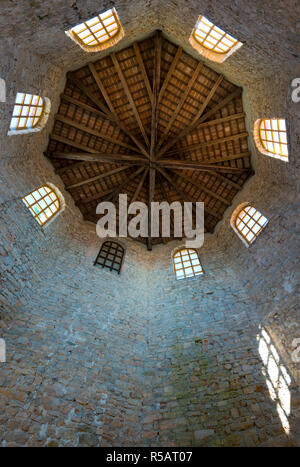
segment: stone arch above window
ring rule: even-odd
[[[86,21],[75,26],[65,33],[80,46],[84,50],[88,52],[95,52],[103,50],[116,44],[123,38],[125,34],[117,14],[115,8],[112,8]]]
[[[246,202],[238,206],[237,208],[233,213],[231,219],[231,226],[238,236],[248,248],[252,244],[261,233],[266,226],[268,222],[267,218],[260,213],[257,209],[253,207],[250,203]]]
[[[94,263],[95,267],[97,264],[103,268],[107,268],[111,271],[115,271],[120,275],[122,264],[124,259],[125,251],[124,247],[119,243],[115,241],[105,241],[102,245]]]
[[[285,119],[258,119],[254,125],[254,138],[256,145],[258,149],[262,154],[282,160],[288,163],[288,149],[287,128]]]
[[[178,280],[199,275],[204,273],[197,250],[189,248],[182,247],[182,248],[176,250],[172,256],[175,278]]]
[[[29,210],[40,226],[44,226],[55,217],[58,213],[64,209],[65,205],[64,200],[61,194],[57,188],[53,185],[48,183],[49,184],[43,185],[24,196],[22,200]]]
[[[191,45],[202,55],[210,60],[220,63],[224,62],[229,56],[242,46],[242,43],[211,22],[204,16],[200,15],[189,39]]]
[[[40,131],[44,128],[49,116],[51,108],[51,104],[48,98],[30,94],[17,92],[16,98],[9,130],[8,135],[26,134]]]

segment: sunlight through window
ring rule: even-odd
[[[236,228],[248,245],[252,244],[261,232],[268,222],[267,218],[263,216],[260,212],[253,207],[249,205],[242,208],[237,215],[235,221],[235,226]]]
[[[35,190],[24,197],[22,199],[26,206],[27,206],[34,217],[41,226],[46,224],[60,209],[60,202],[55,192],[48,186],[42,186]]]
[[[10,126],[10,130],[16,131],[19,130],[32,129],[36,127],[40,121],[43,113],[44,107],[44,100],[40,96],[23,93],[17,93],[17,94],[13,111],[13,114]]]
[[[209,21],[206,17],[201,15],[199,18],[193,31],[193,35],[195,39],[199,44],[208,49],[218,54],[226,54],[228,52],[240,42],[234,38],[218,27]]]
[[[291,379],[284,365],[280,362],[280,358],[276,349],[272,342],[270,337],[266,330],[261,327],[260,332],[257,336],[258,346],[258,350],[263,363],[263,374],[266,379],[266,383],[268,388],[271,399],[276,403],[276,408],[284,431],[288,434],[290,430],[289,417],[291,410],[291,396],[289,387],[291,383]]]
[[[117,14],[115,8],[112,8],[97,16],[72,28],[70,31],[67,32],[69,36],[70,32],[74,40],[85,49],[98,50],[99,47],[113,38],[120,32],[121,28],[120,22]]]
[[[175,277],[179,280],[182,279],[195,276],[203,273],[203,271],[197,251],[193,249],[182,249],[178,251],[173,255],[173,261]]]
[[[259,127],[259,134],[260,140],[262,147],[266,150],[268,155],[279,158],[286,161],[288,160],[288,147],[286,125],[285,119],[261,119]]]

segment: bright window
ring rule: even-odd
[[[22,199],[26,206],[27,206],[34,217],[40,225],[44,225],[59,211],[60,207],[60,202],[55,192],[48,186],[42,186],[27,195]]]
[[[259,127],[259,135],[261,144],[266,151],[275,157],[279,158],[283,160],[288,160],[288,148],[287,137],[286,124],[285,119],[261,119]]]
[[[203,271],[197,251],[193,249],[187,249],[183,248],[175,253],[173,256],[173,261],[175,276],[178,280],[186,278],[195,276],[203,273]]]
[[[23,93],[17,93],[17,94],[13,111],[13,114],[10,126],[10,130],[16,131],[17,130],[23,130],[32,129],[36,127],[40,121],[43,114],[44,106],[44,100],[40,96]]]
[[[261,232],[268,222],[267,218],[263,216],[260,212],[253,207],[249,205],[242,208],[239,212],[236,217],[235,224],[236,228],[248,245],[252,244]]]
[[[71,32],[75,40],[80,44],[86,48],[93,48],[103,44],[108,41],[112,38],[118,33],[121,28],[119,20],[115,9],[113,8],[91,19],[72,28]]]
[[[193,36],[196,41],[201,45],[206,48],[218,54],[226,54],[228,52],[240,42],[209,21],[206,17],[201,15],[199,18],[193,31]]]

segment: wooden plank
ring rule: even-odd
[[[171,65],[169,69],[166,77],[160,91],[159,95],[158,102],[160,102],[166,89],[172,75],[181,57],[183,51],[182,47],[178,47],[177,51]]]
[[[73,163],[72,163],[64,167],[58,168],[55,169],[55,173],[56,173],[59,175],[61,175],[69,170],[72,170],[77,168],[83,166],[83,167],[89,164],[92,161],[81,161]]]
[[[220,75],[209,92],[192,122],[188,127],[181,131],[178,135],[173,138],[158,152],[157,157],[158,158],[159,158],[171,147],[180,139],[193,130],[196,125],[197,125],[199,120],[205,109],[214,95],[216,91],[220,85],[225,76],[221,75]]]
[[[100,116],[103,118],[107,119],[111,119],[109,120],[114,121],[112,116],[109,118],[109,116],[103,112],[98,109],[95,108],[72,97],[65,94],[61,94],[61,99],[65,101],[75,105],[83,109]]]
[[[115,169],[105,173],[100,174],[96,176],[90,177],[87,179],[83,180],[83,181],[72,184],[65,187],[67,190],[83,186],[83,185],[99,180],[118,173],[129,169],[128,165],[127,167],[123,167]]]
[[[141,53],[137,42],[134,42],[133,45],[134,50],[141,74],[142,74],[149,97],[151,103],[152,105],[153,99],[153,94],[149,80],[145,67]]]
[[[236,90],[231,93],[220,102],[217,104],[211,109],[201,116],[197,124],[200,124],[204,122],[218,111],[225,106],[230,102],[241,95],[242,91],[241,87],[236,89]]]
[[[119,119],[116,113],[112,102],[99,76],[93,63],[89,63],[88,65],[91,72],[94,78],[99,90],[102,94],[110,110],[111,114],[113,120],[116,124],[124,133],[128,135],[140,150],[148,159],[149,155],[144,147],[139,141],[126,127]]]
[[[222,175],[219,173],[212,170],[207,169],[206,172],[209,173],[220,181],[224,183],[225,183],[238,191],[242,189],[243,187],[237,183],[232,181],[233,180],[229,179],[223,175]]]
[[[140,180],[133,196],[131,200],[131,203],[135,202],[141,190],[144,183],[146,177],[148,173],[149,169],[147,169],[149,168],[145,169],[144,173]]]
[[[69,81],[82,91],[89,99],[97,105],[97,106],[103,113],[107,114],[109,113],[109,109],[104,105],[98,97],[94,95],[94,93],[90,91],[86,85],[85,85],[78,79],[70,73],[68,73],[67,76],[67,80]]]
[[[112,153],[111,154],[94,152],[88,153],[68,153],[54,152],[50,154],[46,153],[47,157],[51,158],[73,160],[98,162],[128,165],[133,165],[148,166],[148,162],[143,158],[127,155]]]
[[[186,169],[201,170],[205,171],[206,168],[225,172],[230,173],[234,173],[249,172],[249,169],[245,168],[240,168],[228,166],[222,166],[211,164],[206,164],[198,162],[192,161],[167,159],[165,160],[156,161],[157,167],[171,168],[178,169]]]
[[[149,142],[144,128],[138,112],[133,99],[127,83],[118,61],[115,54],[113,53],[109,56],[111,56],[112,60],[117,72],[123,88],[128,100],[132,111],[137,121],[139,127],[146,143],[147,147],[149,147]]]
[[[195,203],[197,201],[195,201],[190,198],[183,192],[179,189],[176,183],[172,178],[164,169],[161,168],[157,169],[161,172],[163,176],[167,179],[178,194],[182,199],[183,201]],[[204,211],[220,220],[222,219],[222,216],[204,205]]]
[[[214,198],[217,199],[228,206],[231,205],[231,204],[232,203],[222,196],[212,191],[198,181],[195,180],[191,177],[186,176],[181,173],[176,172],[178,171],[173,170],[172,172],[176,174],[179,177],[188,183],[192,184],[200,190],[203,191]]]
[[[172,151],[166,152],[165,156],[191,151],[210,146],[212,146],[224,143],[230,141],[234,141],[248,136],[248,132],[243,132],[238,134],[220,138],[209,141],[198,143],[197,143],[187,146],[182,147]],[[242,153],[248,155],[249,155],[249,151],[248,153]],[[239,157],[234,157],[234,159],[235,159]],[[242,157],[244,156],[239,156]]]
[[[70,126],[80,130],[84,132],[100,138],[104,140],[125,148],[130,149],[130,150],[140,152],[136,147],[130,145],[120,141],[117,138],[111,137],[102,132],[92,129],[89,127],[73,120],[58,114],[56,114],[55,119]]]
[[[244,112],[240,112],[242,113],[239,113],[231,115],[224,117],[218,118],[214,120],[208,121],[201,124],[197,125],[196,129],[204,128],[206,127],[213,126],[224,123],[234,120],[242,118],[246,116],[246,113]]]
[[[203,67],[203,62],[199,62],[193,74],[180,99],[170,120],[169,121],[167,126],[163,133],[163,134],[158,143],[156,150],[158,151],[158,150],[161,146],[166,138],[173,124],[182,108],[182,107],[185,102],[187,97],[195,82],[199,75],[199,74]]]

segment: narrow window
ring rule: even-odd
[[[287,132],[285,119],[262,119],[255,123],[254,132],[254,136],[259,150],[266,155],[288,161],[288,149]]]
[[[182,279],[195,276],[201,274],[203,274],[203,270],[197,251],[193,249],[189,249],[183,248],[176,252],[173,256],[173,261],[175,277],[179,280]]]
[[[201,15],[200,16],[193,30],[190,42],[201,54],[214,61],[221,63],[243,44],[239,41],[208,20],[205,16]]]
[[[89,52],[94,51],[98,51],[113,45],[119,41],[124,36],[124,32],[122,28],[115,8],[112,8],[97,16],[72,28],[68,31],[66,31],[67,35],[80,45],[83,49]]]
[[[41,130],[46,122],[50,111],[50,103],[49,99],[40,97],[41,96],[18,92],[16,96],[15,105],[14,104],[13,114],[10,125],[9,135],[27,133]]]
[[[263,216],[260,212],[250,205],[247,205],[238,210],[235,216],[234,225],[237,231],[241,236],[245,243],[249,246],[253,243],[267,224],[268,222],[267,218]]]
[[[6,84],[4,79],[0,78],[0,102],[6,102]]]
[[[45,225],[60,209],[61,205],[58,197],[51,187],[45,185],[33,191],[24,197],[22,199],[26,206],[27,206],[34,217],[41,226]]]
[[[121,270],[125,250],[119,243],[112,241],[105,241],[102,245],[97,257],[93,265],[99,265],[103,267],[107,268],[111,271],[116,271],[119,275]]]

